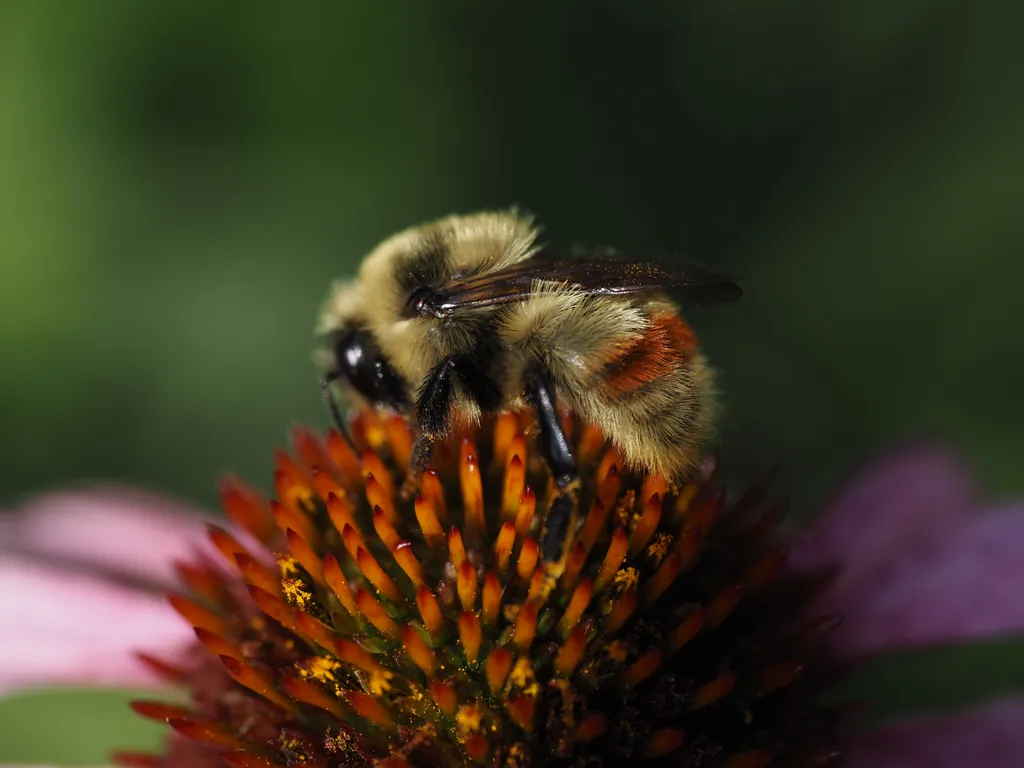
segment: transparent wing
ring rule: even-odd
[[[422,298],[418,308],[421,313],[438,318],[450,316],[461,309],[493,306],[522,301],[530,296],[535,282],[540,281],[563,285],[595,296],[611,296],[635,294],[657,291],[680,292],[686,298],[704,305],[739,300],[743,290],[731,280],[698,263],[691,262],[677,266],[648,263],[633,263],[603,259],[552,259],[536,257],[504,270],[479,275],[446,283]]]

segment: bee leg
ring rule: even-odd
[[[527,399],[537,416],[540,430],[539,441],[541,450],[554,477],[559,493],[552,503],[546,519],[546,529],[542,547],[544,560],[548,562],[558,561],[562,558],[565,541],[568,533],[579,487],[579,474],[569,443],[560,422],[555,402],[554,387],[548,373],[539,366],[529,366],[524,375]]]
[[[430,460],[434,444],[438,437],[446,433],[450,422],[454,390],[455,364],[454,358],[448,357],[431,370],[417,394],[415,408],[415,418],[419,431],[414,441],[410,471],[402,488],[402,496],[408,498],[414,494],[420,479]]]
[[[347,426],[342,416],[333,392],[331,385],[341,377],[337,371],[330,370],[321,381],[322,394],[327,408],[335,427],[348,445],[358,456],[359,453],[355,444],[348,431]]]
[[[400,490],[400,497],[406,501],[414,497],[418,490],[420,480],[430,461],[437,436],[420,432],[415,438],[413,444],[410,468]]]
[[[420,433],[416,437],[413,443],[411,460],[410,475],[418,480],[429,464],[432,454],[433,448],[437,440],[435,435]]]
[[[559,489],[564,491],[579,483],[578,470],[567,438],[560,422],[555,401],[554,388],[548,374],[538,366],[531,366],[526,370],[524,377],[527,399],[539,421],[541,450],[544,454]]]

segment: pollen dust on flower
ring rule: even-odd
[[[638,582],[639,578],[637,569],[632,567],[627,567],[617,571],[614,577],[613,584],[614,590],[619,594],[635,587]]]
[[[544,563],[540,546],[555,484],[532,446],[535,430],[529,413],[503,413],[477,427],[462,425],[438,446],[411,499],[403,495],[413,437],[409,422],[397,415],[362,410],[350,422],[351,436],[294,429],[294,454],[276,454],[272,501],[232,477],[220,487],[226,512],[245,537],[214,527],[209,536],[233,573],[201,561],[182,571],[195,596],[175,595],[171,603],[195,629],[199,641],[192,664],[179,665],[143,656],[155,673],[192,690],[189,706],[135,702],[138,713],[169,724],[173,734],[164,755],[118,754],[118,764],[145,768],[307,766],[311,768],[436,768],[475,765],[511,768],[640,764],[756,768],[770,762],[825,766],[836,754],[836,712],[814,703],[830,672],[821,633],[800,617],[816,585],[786,574],[784,549],[774,541],[778,507],[761,510],[771,483],[761,480],[729,505],[709,461],[692,480],[676,488],[661,478],[631,473],[595,429],[564,418],[580,464],[581,482],[564,555],[558,563]]]

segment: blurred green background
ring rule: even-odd
[[[348,272],[376,242],[400,228],[447,213],[517,204],[539,216],[547,242],[682,252],[740,274],[748,295],[739,305],[692,315],[718,368],[729,412],[721,437],[730,469],[738,474],[781,463],[799,515],[812,514],[852,469],[892,444],[923,435],[947,438],[968,452],[993,493],[1023,491],[1024,314],[1018,293],[1024,281],[1024,118],[1022,4],[995,0],[970,4],[948,0],[734,0],[634,3],[400,3],[268,4],[7,0],[0,11],[0,380],[0,501],[9,504],[34,491],[96,478],[141,484],[212,506],[216,475],[227,468],[268,486],[271,455],[292,421],[326,424],[310,356],[313,319],[330,280]],[[0,736],[0,759],[101,760],[102,727],[68,714],[69,755],[55,755],[20,726],[21,742]],[[4,703],[0,720],[27,723],[28,701]],[[81,698],[45,710],[82,714]]]

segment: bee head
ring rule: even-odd
[[[328,374],[328,379],[342,381],[375,406],[387,406],[400,411],[408,410],[411,403],[405,383],[388,360],[370,333],[361,327],[347,326],[332,332],[328,337],[333,359],[333,368]]]

